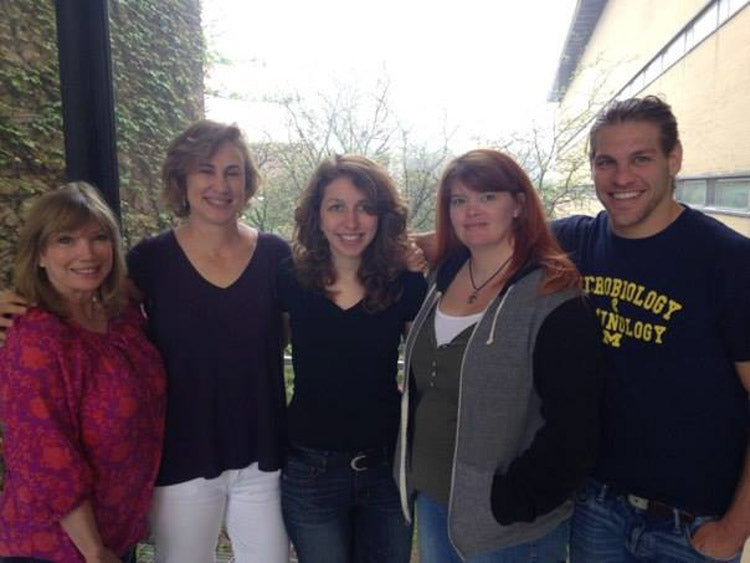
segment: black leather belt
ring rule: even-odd
[[[292,455],[304,459],[306,463],[322,468],[333,468],[348,467],[355,471],[360,472],[373,468],[384,463],[390,463],[392,459],[390,454],[391,448],[377,448],[349,451],[336,451],[316,450],[292,444],[290,448]]]
[[[348,465],[353,471],[364,471],[375,467],[386,461],[386,453],[381,449],[371,449],[357,452],[333,452],[327,457],[327,461],[330,466],[341,466]]]
[[[676,513],[682,523],[691,523],[697,518],[694,514],[668,505],[664,503],[640,497],[636,495],[629,494],[625,496],[630,505],[644,512],[648,517],[657,518],[674,518]]]

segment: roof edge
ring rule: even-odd
[[[608,0],[578,0],[568,31],[567,36],[559,60],[556,75],[551,89],[547,98],[549,102],[560,102],[565,94],[580,61],[582,55],[585,50],[602,13],[607,4]]]

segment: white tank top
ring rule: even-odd
[[[478,313],[466,316],[452,316],[442,313],[438,305],[436,308],[435,319],[435,332],[436,342],[438,346],[451,342],[454,338],[468,327],[476,323],[481,317],[483,312]]]

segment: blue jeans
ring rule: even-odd
[[[417,533],[419,552],[419,560],[429,563],[462,563],[463,559],[458,554],[449,539],[447,517],[448,508],[446,504],[437,502],[422,493],[418,493],[416,502],[417,520]],[[569,520],[565,520],[548,534],[538,540],[496,550],[465,560],[470,563],[561,563],[566,560],[569,531]]]
[[[336,452],[328,452],[294,446],[288,454],[282,474],[282,510],[286,528],[301,563],[408,563],[410,558],[412,529],[403,518],[398,491],[391,474],[391,452],[385,450],[370,458],[373,463],[355,464],[360,470],[351,467],[348,460],[356,455],[349,456]]]
[[[628,562],[705,562],[718,560],[702,555],[692,546],[691,537],[700,526],[715,518],[708,516],[697,517],[691,522],[686,522],[677,514],[663,518],[654,518],[632,505],[625,496],[613,494],[605,485],[589,479],[577,496],[576,506],[572,522],[571,543],[570,547],[571,563]],[[741,554],[727,560],[739,563]]]

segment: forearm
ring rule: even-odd
[[[732,503],[721,519],[704,524],[695,533],[692,540],[695,547],[704,554],[717,558],[728,558],[734,556],[741,551],[745,542],[750,534],[750,436],[748,436],[743,469],[738,483],[736,487]],[[750,393],[750,362],[744,361],[735,364],[739,378],[746,390]]]
[[[92,508],[90,502],[87,500],[81,504],[70,512],[60,520],[61,526],[81,553],[87,558],[103,552],[105,548],[98,530]]]
[[[722,519],[741,538],[743,543],[750,534],[750,434],[749,434],[746,448],[744,464],[740,479],[736,488],[732,503]],[[738,376],[746,391],[750,392],[750,362],[737,362],[735,365]]]
[[[743,543],[750,535],[750,444],[746,450],[743,471],[730,507],[721,519],[736,538]]]

